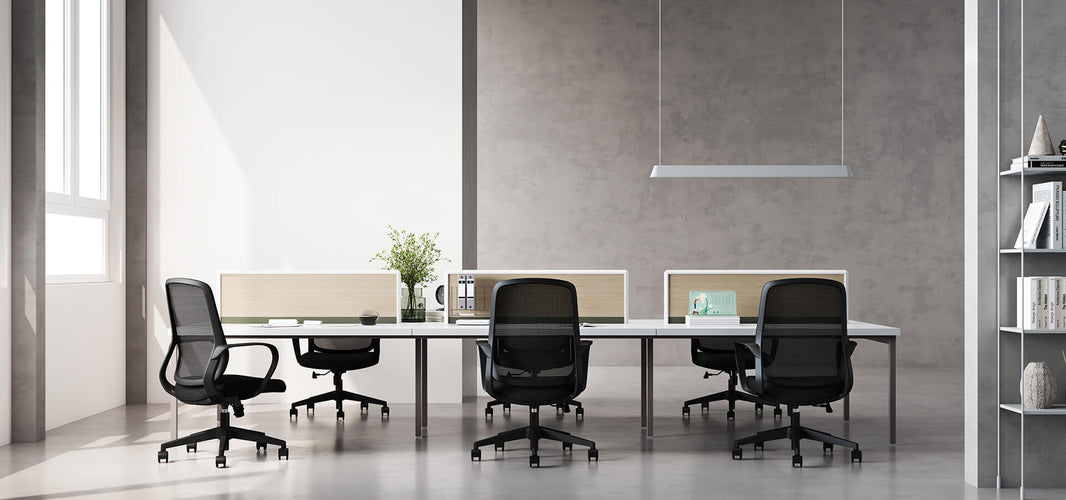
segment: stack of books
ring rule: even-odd
[[[1066,168],[1066,156],[1039,155],[1041,156],[1032,155],[1015,158],[1012,161],[1010,171],[1020,170],[1028,164],[1028,168]]]
[[[1017,327],[1028,330],[1059,329],[1066,329],[1066,277],[1017,277]]]
[[[686,315],[686,326],[740,326],[740,317],[736,315]]]

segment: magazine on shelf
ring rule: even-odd
[[[1039,233],[1048,212],[1049,203],[1045,202],[1031,202],[1026,210],[1021,230],[1019,232],[1014,248],[1018,248],[1035,249]]]
[[[1060,180],[1032,185],[1032,202],[1049,202],[1048,214],[1044,219],[1037,241],[1037,248],[1063,249],[1062,238],[1062,190],[1063,184]]]

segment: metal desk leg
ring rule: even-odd
[[[891,337],[888,342],[890,359],[889,362],[889,409],[890,431],[890,445],[896,445],[896,352],[896,337]]]
[[[421,388],[422,392],[421,401],[421,422],[422,426],[421,433],[423,437],[427,437],[428,419],[428,338],[423,338],[420,340],[422,345],[421,368]]]
[[[178,439],[178,401],[176,398],[172,397],[170,401],[170,428],[171,440]]]
[[[422,385],[422,375],[421,370],[422,366],[421,359],[424,353],[422,348],[421,339],[415,337],[414,341],[415,353],[414,367],[415,397],[415,438],[423,437],[423,426],[421,408],[422,398],[424,393]]]
[[[646,387],[646,402],[645,406],[646,420],[646,437],[653,437],[653,408],[654,404],[653,402],[654,386],[653,382],[654,378],[653,374],[654,368],[653,343],[653,339],[649,338],[646,341],[646,359],[647,365],[645,381]]]
[[[647,344],[650,340],[646,338],[641,338],[640,352],[641,354],[641,369],[640,373],[641,385],[641,427],[646,429],[648,420],[647,417],[647,403],[648,399],[647,390],[647,374],[648,370],[647,349]]]

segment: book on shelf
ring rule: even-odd
[[[1026,330],[1046,329],[1048,316],[1047,299],[1048,277],[1017,277],[1017,327]]]
[[[1044,155],[1034,155],[1030,156],[1025,156],[1013,159],[1011,165],[1011,170],[1020,170],[1025,167],[1032,168],[1062,168],[1066,167],[1066,156]]]
[[[686,315],[686,326],[740,326],[740,317],[736,315]]]
[[[1048,291],[1049,295],[1048,305],[1049,309],[1049,328],[1056,329],[1066,329],[1066,277],[1049,277],[1049,287]]]
[[[1049,202],[1047,214],[1044,218],[1037,240],[1037,248],[1062,249],[1062,206],[1063,202],[1062,197],[1063,183],[1059,181],[1051,181],[1032,185],[1032,202]]]
[[[1021,230],[1019,232],[1014,248],[1020,248],[1033,249],[1037,248],[1037,240],[1049,207],[1049,203],[1045,202],[1032,202],[1028,206],[1024,216]]]

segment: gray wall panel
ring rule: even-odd
[[[890,2],[867,0],[846,2],[846,158],[856,175],[851,180],[695,180],[647,178],[657,158],[656,58],[657,32],[656,2],[645,0],[564,2],[480,1],[478,16],[478,263],[481,268],[621,268],[631,270],[631,318],[661,316],[663,270],[691,268],[842,268],[850,270],[852,317],[901,327],[900,363],[962,366],[962,330],[962,2]],[[667,163],[836,163],[840,157],[839,2],[763,0],[756,2],[672,0],[663,3],[663,161]],[[596,364],[635,364],[639,359],[635,346],[605,342],[592,358]],[[662,343],[659,363],[689,364],[686,342]],[[886,362],[882,347],[860,347],[858,361],[871,364]]]

